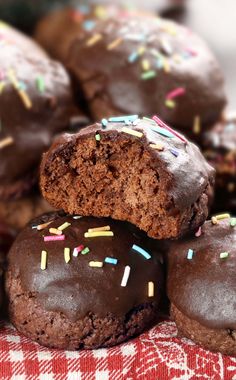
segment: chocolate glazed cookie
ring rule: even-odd
[[[120,343],[140,333],[151,326],[158,319],[158,306],[163,287],[163,273],[158,252],[150,251],[146,236],[133,226],[127,223],[119,222],[104,218],[62,216],[58,214],[48,214],[36,220],[21,232],[9,253],[6,286],[9,303],[10,319],[17,329],[28,337],[45,346],[64,349],[73,349],[107,347]]]
[[[206,45],[199,37],[184,27],[168,20],[137,14],[127,14],[122,17],[111,17],[98,23],[92,31],[84,30],[83,34],[78,35],[71,48],[68,60],[68,66],[75,77],[87,101],[91,114],[95,120],[119,114],[139,114],[143,116],[152,115],[157,112],[161,118],[183,132],[190,138],[198,141],[202,137],[201,132],[219,120],[226,103],[223,77],[222,72],[215,58]]]
[[[70,116],[76,112],[73,102],[69,77],[61,65],[49,59],[38,45],[6,25],[1,23],[0,27],[1,37],[1,54],[0,111],[1,126],[0,133],[0,200],[9,200],[19,198],[31,189],[37,177],[36,171],[42,154],[50,145],[54,135],[65,129],[69,123]]]
[[[235,245],[236,237],[236,218],[230,218],[225,215],[220,215],[205,223],[201,231],[198,231],[197,236],[173,243],[168,253],[168,293],[171,303],[171,313],[173,318],[177,325],[180,334],[189,338],[208,349],[230,355],[236,355],[236,249]],[[220,220],[225,216],[226,220]]]
[[[129,221],[146,232],[151,237],[158,239],[176,238],[190,230],[198,228],[206,220],[208,213],[208,208],[212,195],[214,179],[214,169],[208,165],[198,148],[166,125],[159,118],[139,120],[135,115],[106,120],[88,127],[73,135],[63,135],[44,156],[41,166],[41,189],[45,198],[55,209],[62,209],[71,214],[78,213],[82,215],[107,216],[115,219]]]

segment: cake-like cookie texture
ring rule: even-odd
[[[192,139],[199,140],[203,131],[217,122],[221,117],[226,101],[222,71],[215,58],[205,43],[196,35],[186,28],[169,20],[138,14],[128,14],[122,17],[110,17],[104,21],[100,21],[92,31],[85,30],[82,36],[81,33],[71,47],[68,60],[68,67],[75,78],[87,101],[90,112],[94,120],[121,114],[139,114],[143,116],[149,116],[158,113],[162,119],[169,123]]]
[[[236,114],[234,113],[225,116],[227,117],[212,128],[209,132],[205,134],[203,141],[203,154],[209,162],[216,170],[216,177],[215,200],[213,206],[213,211],[218,212],[224,210],[229,210],[236,215]]]
[[[171,313],[173,318],[177,325],[180,334],[191,339],[197,343],[212,351],[218,351],[224,354],[232,355],[236,355],[236,249],[235,245],[236,237],[236,218],[231,218],[226,215],[222,214],[212,218],[212,221],[207,221],[202,228],[195,236],[181,241],[173,242],[168,252],[167,257],[168,266],[167,271],[167,290],[171,305]]]
[[[212,197],[214,178],[214,170],[206,161],[197,147],[164,123],[157,116],[152,119],[140,119],[135,115],[111,118],[83,129],[79,133],[72,135],[65,135],[55,142],[43,158],[41,166],[41,188],[43,196],[55,209],[62,209],[71,214],[91,215],[99,217],[109,217],[130,222],[146,232],[150,237],[158,239],[177,238],[190,230],[198,228],[206,220],[208,213],[208,207]]]
[[[63,349],[89,349],[116,345],[142,332],[158,320],[158,306],[163,290],[163,270],[161,262],[161,256],[154,250],[150,251],[146,235],[130,224],[105,218],[70,216],[65,216],[59,213],[52,213],[35,220],[21,232],[9,252],[6,279],[6,290],[8,295],[10,320],[21,333],[45,346]]]
[[[0,24],[1,36],[1,51],[2,61],[1,65],[0,98],[0,117],[1,121],[0,138],[0,201],[19,198],[30,190],[37,178],[36,172],[43,152],[47,150],[52,142],[54,135],[66,129],[69,124],[70,119],[77,111],[74,104],[69,76],[60,64],[51,60],[46,54],[36,43],[5,24]]]

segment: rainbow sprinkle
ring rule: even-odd
[[[163,151],[164,149],[164,145],[160,143],[155,143],[157,144],[150,144],[150,147],[159,151]]]
[[[50,228],[49,231],[51,234],[60,235],[62,235],[62,231],[57,230],[59,229],[54,228]]]
[[[51,220],[50,222],[49,222],[42,224],[34,226],[32,226],[32,229],[38,229],[36,230],[40,231],[48,227],[52,222]]]
[[[96,134],[95,136],[95,140],[98,141],[102,140],[101,139],[101,135],[100,134]]]
[[[104,118],[101,120],[102,126],[104,128],[106,128],[108,124],[108,120]]]
[[[151,256],[149,253],[139,246],[135,244],[132,246],[132,250],[134,250],[139,253],[148,260],[149,258],[150,260]]]
[[[57,236],[44,236],[44,240],[45,242],[56,241],[61,241],[65,240],[65,235],[61,235]]]
[[[118,38],[116,39],[107,46],[107,50],[112,50],[119,46],[123,41],[123,38],[119,37],[121,38]]]
[[[67,222],[64,223],[56,229],[60,230],[58,231],[63,231],[64,230],[70,226],[71,226],[71,223]]]
[[[90,267],[95,268],[99,268],[103,267],[103,262],[97,261],[90,261],[89,264]]]
[[[148,80],[156,77],[157,74],[156,71],[152,70],[148,70],[150,71],[147,71],[141,74],[141,79],[144,80]]]
[[[84,246],[82,245],[79,246],[74,248],[73,252],[73,256],[76,257],[78,257],[78,255],[82,250],[83,252]]]
[[[85,238],[104,237],[110,237],[114,236],[114,233],[111,231],[98,231],[96,232],[86,232],[84,235]]]
[[[45,91],[45,82],[43,77],[42,76],[38,76],[36,79],[36,85],[39,92],[43,94]]]
[[[192,260],[193,258],[194,251],[191,249],[189,249],[187,254],[187,258],[188,260]]]
[[[87,247],[85,247],[81,252],[82,255],[85,255],[89,253],[90,251],[91,250]]]
[[[102,35],[98,33],[99,34],[95,34],[87,41],[86,46],[90,47],[94,45],[102,39]]]
[[[201,131],[201,123],[200,116],[195,116],[194,119],[193,126],[193,130],[194,134],[199,134]]]
[[[236,225],[236,218],[232,218],[230,222],[230,226],[233,227],[235,227]]]
[[[126,116],[111,117],[107,120],[110,122],[116,123],[114,122],[120,123],[124,122],[125,123],[133,122],[138,119],[138,115],[124,115]]]
[[[179,96],[184,95],[186,91],[185,88],[181,87],[179,87],[171,91],[167,94],[166,99],[172,100],[173,99]]]
[[[122,130],[122,132],[136,137],[141,138],[143,135],[144,134],[135,130],[129,129],[131,128],[123,127]]]
[[[229,254],[228,252],[223,252],[221,253],[220,254],[220,259],[224,259],[228,258]]]
[[[0,149],[2,149],[13,144],[14,143],[14,139],[13,138],[9,136],[10,137],[3,138],[5,139],[0,140]]]
[[[121,287],[126,287],[127,285],[127,284],[130,274],[131,269],[130,266],[126,266],[124,270],[124,271],[121,283]]]
[[[69,263],[70,261],[70,248],[66,247],[65,249],[64,247],[64,259],[66,263]]]
[[[106,262],[104,263],[112,264],[113,265],[117,265],[118,261],[118,259],[109,257],[106,257],[104,261]]]
[[[179,155],[179,151],[175,149],[170,149],[170,152],[176,157],[180,156]]]
[[[41,270],[46,270],[47,266],[47,251],[43,250],[41,253]]]
[[[102,231],[110,231],[110,227],[109,225],[107,226],[93,228],[89,228],[88,231],[89,233],[93,232]]]
[[[200,237],[202,234],[202,229],[200,226],[199,228],[195,234],[196,237]]]
[[[154,282],[150,281],[148,283],[148,297],[154,297]]]

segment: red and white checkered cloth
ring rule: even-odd
[[[176,380],[191,380],[195,379],[202,380],[236,380],[236,358],[212,353],[197,346],[187,339],[177,339],[176,334],[176,328],[174,323],[167,321],[159,324],[148,332],[125,344],[109,349],[102,349],[91,351],[83,351],[77,352],[50,350],[40,346],[21,335],[10,325],[2,323],[0,333],[0,380],[108,380],[163,380],[167,379]]]

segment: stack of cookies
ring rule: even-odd
[[[235,263],[236,219],[224,212],[206,222],[213,203],[215,171],[205,158],[217,169],[216,187],[217,201],[213,208],[218,211],[235,205],[235,116],[225,116],[226,98],[222,71],[211,51],[200,38],[179,24],[118,6],[80,5],[48,14],[38,25],[36,38],[52,56],[62,62],[53,62],[37,43],[2,23],[0,27],[3,57],[0,74],[0,181],[0,217],[20,229],[30,217],[34,219],[19,233],[8,254],[5,284],[10,320],[22,334],[47,347],[73,350],[111,347],[139,334],[160,321],[168,295],[171,315],[181,334],[211,350],[236,356],[236,288]],[[55,137],[84,115],[92,124],[74,133]],[[40,172],[40,184],[43,200],[33,189],[38,179],[39,163],[44,152]],[[34,210],[25,215],[25,197]],[[12,238],[5,226],[0,231],[0,236]],[[34,197],[47,206],[37,208]],[[197,146],[189,138],[203,148],[204,156]],[[43,213],[48,209],[60,210]],[[0,271],[5,266],[2,259]],[[225,199],[226,186],[229,196]]]
[[[234,270],[235,252],[229,251],[235,237],[236,221],[227,219],[221,226],[220,220],[229,216],[217,217],[200,229],[207,217],[214,181],[214,169],[209,166],[196,146],[155,116],[151,119],[132,115],[110,118],[88,127],[73,135],[65,135],[58,139],[44,156],[41,166],[41,187],[43,195],[52,206],[64,210],[59,213],[47,214],[35,220],[20,233],[9,253],[6,286],[9,302],[9,311],[11,320],[18,330],[30,338],[49,347],[71,349],[109,347],[137,335],[157,322],[161,314],[160,304],[163,298],[165,286],[163,251],[167,239],[174,239],[189,235],[188,240],[169,243],[167,280],[172,313],[182,333],[209,348],[232,354],[236,352],[234,336],[235,332],[234,303],[235,281]],[[217,298],[212,298],[213,293],[217,293]],[[219,336],[226,338],[223,343]],[[225,291],[228,297],[222,297]],[[221,292],[216,291],[222,286]]]

